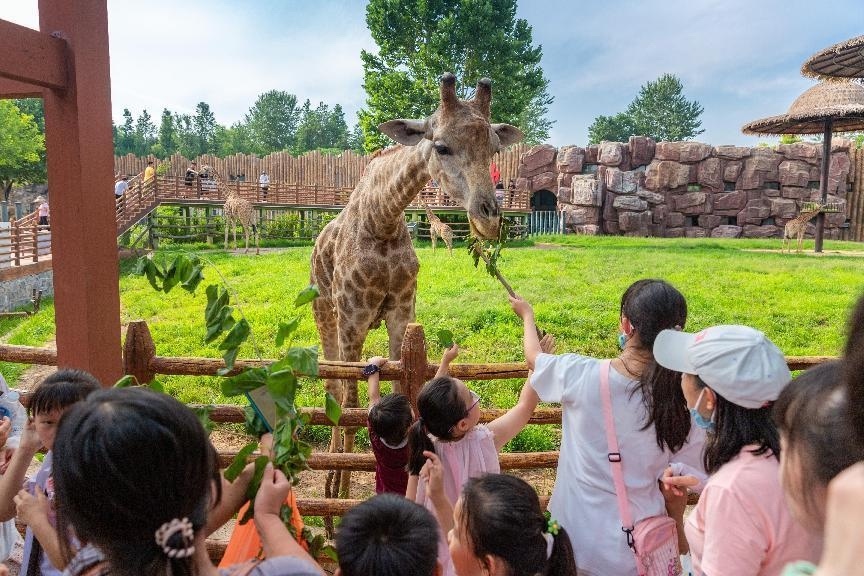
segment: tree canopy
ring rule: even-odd
[[[702,133],[700,117],[704,108],[696,101],[688,101],[683,94],[683,84],[674,74],[664,74],[654,81],[650,81],[641,87],[638,95],[628,106],[626,111],[610,116],[598,116],[589,128],[589,142],[614,141],[625,142],[633,135],[649,136],[658,141],[673,141],[686,140]]]
[[[24,113],[19,108],[16,103],[8,100],[0,100],[0,184],[3,190],[3,199],[7,202],[13,183],[41,182],[45,180],[44,141],[43,131],[33,115]],[[41,104],[38,108],[41,117]],[[32,106],[28,102],[25,107]]]
[[[370,0],[367,7],[366,23],[379,49],[377,55],[364,50],[361,54],[364,70],[364,87],[367,93],[366,106],[358,115],[366,150],[371,152],[389,142],[376,128],[380,123],[397,118],[422,118],[432,113],[437,106],[439,97],[438,77],[446,71],[456,74],[458,95],[463,98],[471,97],[478,80],[487,77],[493,79],[492,119],[496,122],[508,122],[521,128],[528,143],[546,140],[552,122],[546,118],[547,106],[553,101],[547,90],[548,82],[540,66],[542,47],[532,45],[532,29],[525,19],[516,19],[516,0]]]

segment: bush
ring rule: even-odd
[[[502,452],[538,452],[559,450],[560,446],[560,427],[553,425],[528,425],[515,437],[502,448]]]

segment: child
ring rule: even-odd
[[[480,425],[479,396],[468,388],[461,380],[449,376],[449,365],[458,355],[458,345],[454,344],[444,352],[440,366],[435,378],[425,384],[417,399],[418,418],[409,431],[409,481],[406,497],[426,506],[428,510],[435,511],[435,506],[427,492],[427,480],[419,476],[427,458],[424,452],[436,454],[444,470],[443,491],[451,505],[455,503],[465,482],[470,478],[488,472],[499,473],[498,451],[526,425],[539,401],[537,395],[528,384],[531,374],[523,387],[517,404],[503,415],[486,425]],[[439,547],[439,560],[443,564],[445,576],[453,574],[453,567],[446,550],[446,544],[442,532]],[[551,350],[554,346],[554,338],[547,334],[542,341],[543,350]]]
[[[440,574],[440,566],[437,561],[437,549],[438,527],[435,519],[424,507],[392,494],[381,494],[370,499],[354,508],[343,517],[336,536],[336,543],[340,565],[335,576],[431,576]]]
[[[60,534],[68,534],[72,527],[79,538],[95,546],[105,557],[89,563],[73,559],[66,573],[70,576],[154,576],[183,575],[316,576],[324,574],[286,529],[278,513],[291,485],[282,473],[267,465],[256,500],[255,520],[267,558],[219,572],[211,564],[205,544],[205,526],[213,501],[221,498],[220,478],[217,467],[217,455],[196,415],[172,397],[141,388],[101,390],[68,412],[61,422],[57,435],[55,476]],[[64,549],[69,556],[69,543],[64,540]]]
[[[410,404],[405,395],[396,393],[380,396],[380,368],[387,362],[386,358],[376,356],[369,359],[369,363],[363,372],[368,378],[369,409],[368,422],[369,437],[376,460],[376,493],[390,492],[404,496],[407,488],[408,478],[406,467],[408,460],[407,433],[413,419]]]
[[[516,477],[502,474],[486,474],[468,480],[454,509],[443,493],[443,470],[439,459],[432,453],[422,473],[428,479],[431,496],[436,504],[436,512],[448,534],[449,549],[452,562],[458,575],[488,574],[492,576],[577,576],[571,543],[566,531],[551,517],[548,521],[543,513],[536,491],[524,481]]]
[[[780,441],[777,429],[771,418],[770,407],[792,378],[782,352],[760,331],[744,326],[711,326],[694,335],[667,329],[658,335],[653,348],[657,364],[682,373],[681,387],[695,425],[707,430],[708,434],[703,457],[706,471],[711,475],[696,507],[686,520],[685,530],[692,557],[694,574],[716,576],[732,575],[777,576],[788,562],[796,560],[815,560],[819,554],[819,539],[808,533],[791,515],[782,492],[779,476]],[[677,483],[677,477],[666,477],[664,483]]]
[[[0,480],[0,521],[5,521],[17,515],[27,526],[22,565],[22,573],[60,576],[65,564],[58,537],[54,507],[54,485],[52,470],[54,456],[52,451],[59,419],[72,406],[102,387],[99,381],[87,372],[65,369],[48,376],[35,390],[30,398],[29,410],[31,419],[10,462],[7,472]],[[29,466],[41,446],[48,451],[33,480],[27,483],[26,489],[21,489]]]

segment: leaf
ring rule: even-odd
[[[285,339],[291,336],[295,332],[298,327],[301,319],[297,317],[286,323],[280,322],[275,341],[276,345],[279,347],[283,346]]]
[[[165,393],[165,390],[163,385],[159,382],[155,380],[154,380],[147,384],[150,389],[160,393]]]
[[[273,398],[287,398],[293,406],[296,390],[297,380],[292,370],[282,370],[275,372],[271,372],[268,377],[266,383],[268,391]]]
[[[186,276],[181,285],[183,289],[190,293],[194,293],[200,283],[203,279],[202,269],[200,266],[196,266],[191,269],[190,273]]]
[[[246,319],[242,319],[234,325],[219,346],[219,350],[228,350],[238,348],[248,337],[250,333],[250,328]]]
[[[191,407],[196,416],[204,429],[207,431],[208,435],[213,431],[214,424],[210,416],[214,408],[211,404],[204,406],[197,406]]]
[[[290,363],[295,373],[310,376],[317,376],[318,372],[318,350],[316,345],[309,347],[293,347],[289,349],[285,357]]]
[[[226,290],[216,285],[209,285],[206,290],[206,293],[208,302],[205,311],[205,318],[207,321],[208,325],[211,324],[216,315],[221,309],[229,303],[229,295]]]
[[[342,412],[342,408],[340,404],[331,393],[327,392],[325,398],[325,412],[328,418],[333,424],[334,426],[338,426],[339,421]]]
[[[250,442],[240,449],[230,465],[224,472],[223,477],[229,482],[233,483],[246,466],[248,457],[258,448],[258,442]]]
[[[439,345],[443,348],[449,348],[454,344],[454,338],[453,333],[449,330],[443,329],[437,330],[437,338]]]
[[[224,396],[235,396],[240,395],[265,385],[267,380],[268,372],[266,368],[259,367],[248,368],[239,374],[232,377],[225,378],[221,383],[221,390]]]
[[[139,385],[135,376],[127,374],[120,378],[113,386],[115,388],[125,388]]]
[[[231,348],[225,352],[222,356],[225,364],[225,367],[218,370],[217,374],[221,375],[225,375],[231,372],[234,366],[239,349],[240,348]]]
[[[166,271],[163,281],[163,291],[166,293],[171,292],[170,291],[179,281],[176,275],[176,271],[179,257],[172,262]]]
[[[319,296],[319,291],[316,285],[313,284],[300,291],[295,300],[295,308],[302,306],[312,301]]]

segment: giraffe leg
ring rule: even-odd
[[[802,250],[804,237],[804,233],[803,229],[799,232],[797,240],[797,248],[796,252],[801,254]]]
[[[245,246],[244,254],[247,254],[249,250],[249,226],[244,224],[244,228]]]
[[[233,236],[233,247],[236,252],[238,246],[237,241],[237,228],[238,222],[234,221],[236,222],[233,222],[232,230]]]
[[[436,250],[437,236],[436,232],[435,232],[434,228],[430,228],[430,236],[433,252]]]
[[[453,244],[452,240],[453,240],[452,234],[446,236],[444,236],[443,239],[447,247],[449,256],[453,257],[452,256],[452,244]]]
[[[224,248],[227,252],[228,250],[228,240],[229,232],[230,220],[227,216],[223,219],[224,221]]]
[[[338,325],[339,347],[339,360],[344,361],[360,361],[362,353],[362,347],[368,332],[368,327],[372,319],[364,316],[354,317],[352,322],[346,326]],[[358,388],[356,379],[342,379],[343,396],[342,403],[343,408],[358,408]],[[343,470],[339,476],[339,498],[350,498],[350,470]],[[354,444],[356,433],[356,427],[344,428],[344,437],[343,448],[345,453],[352,453],[354,449]]]

